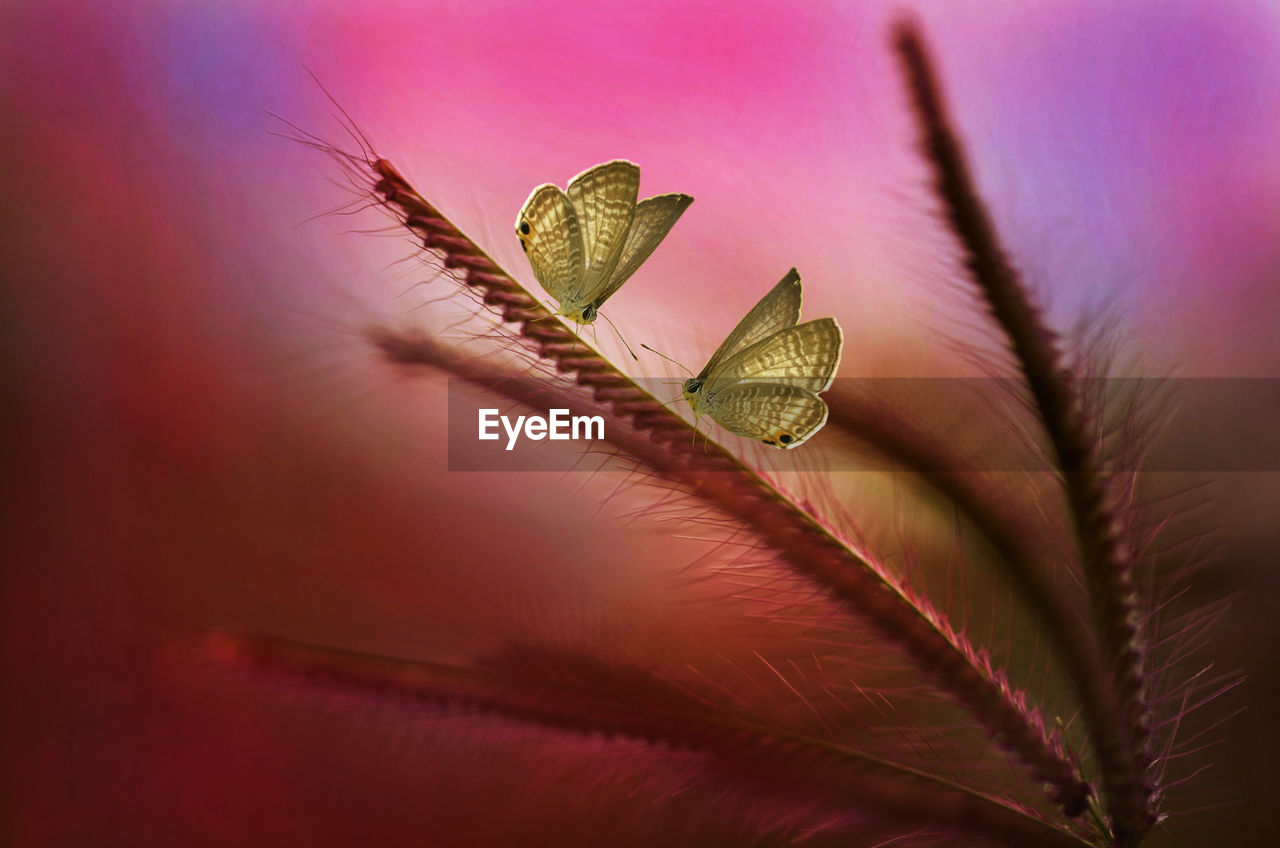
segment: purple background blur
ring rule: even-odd
[[[642,195],[683,190],[698,200],[607,311],[627,334],[693,364],[793,264],[806,280],[806,315],[837,314],[847,333],[842,375],[946,376],[959,367],[914,341],[945,322],[957,299],[931,261],[946,238],[935,231],[911,122],[886,39],[891,4],[855,3],[142,2],[9,2],[0,9],[0,188],[5,199],[0,344],[8,499],[3,560],[0,841],[14,845],[394,843],[409,835],[438,844],[505,843],[526,824],[592,842],[586,819],[608,822],[609,799],[588,810],[533,797],[508,773],[535,742],[470,747],[396,709],[272,691],[199,664],[194,646],[210,627],[234,627],[407,657],[458,658],[521,633],[589,631],[596,617],[647,626],[669,648],[707,636],[708,624],[667,611],[646,563],[695,557],[698,547],[594,517],[598,494],[561,481],[445,472],[442,380],[413,380],[378,363],[359,333],[375,321],[448,333],[459,303],[418,306],[451,290],[414,263],[407,240],[342,233],[385,223],[375,213],[301,221],[348,199],[329,160],[270,133],[285,129],[267,110],[347,146],[310,68],[390,160],[501,263],[532,283],[510,227],[530,188],[615,157],[642,164]],[[923,4],[920,15],[981,184],[1008,245],[1063,327],[1093,305],[1116,303],[1150,374],[1280,377],[1280,9],[1260,2]],[[1275,780],[1278,623],[1275,475],[1231,474],[1214,483],[1228,550],[1210,588],[1243,594],[1213,651],[1249,673],[1246,714],[1230,724],[1211,779],[1242,806],[1203,812],[1154,837],[1151,844],[1192,845],[1209,833],[1235,845],[1265,844]],[[1238,408],[1199,426],[1203,439],[1276,422]],[[599,344],[616,357],[622,349],[603,325]]]

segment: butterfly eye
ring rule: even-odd
[[[592,304],[588,304],[582,311],[583,318],[585,322],[589,322],[593,321],[597,314],[596,307]]]
[[[777,437],[778,442],[784,445],[790,444],[796,438],[791,434],[782,431]]]
[[[686,381],[683,387],[684,391],[692,394],[697,392],[701,388],[702,384],[701,382],[695,379],[691,379]]]
[[[527,235],[532,231],[528,222],[528,221],[521,221],[519,229],[522,234]]]

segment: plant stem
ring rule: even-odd
[[[778,490],[714,442],[693,444],[694,428],[625,375],[557,320],[529,293],[414,190],[389,161],[380,158],[367,162],[377,179],[373,189],[400,221],[421,238],[425,247],[442,253],[444,266],[455,271],[461,282],[481,292],[484,302],[499,311],[504,320],[520,325],[520,335],[560,372],[571,373],[597,402],[608,404],[637,431],[648,435],[648,446],[638,458],[663,475],[743,521],[780,554],[783,561],[822,586],[850,610],[869,621],[880,633],[905,649],[924,673],[969,709],[987,732],[1028,767],[1036,779],[1049,785],[1054,802],[1074,809],[1090,791],[1037,711],[936,610],[904,589],[881,567],[854,550]]]
[[[1134,560],[1108,493],[1071,374],[1064,366],[1054,338],[1006,257],[985,207],[977,193],[959,141],[950,123],[937,81],[921,37],[911,23],[899,24],[894,40],[904,70],[948,222],[964,249],[966,265],[998,323],[1004,330],[1028,384],[1061,471],[1080,547],[1080,558],[1108,673],[1103,679],[1087,668],[1076,668],[1073,673],[1100,766],[1106,804],[1115,838],[1119,845],[1137,845],[1156,820],[1151,807],[1153,788],[1147,779],[1149,727],[1133,580]]]
[[[508,662],[495,669],[462,667],[391,658],[264,637],[219,633],[212,636],[208,650],[218,660],[368,691],[384,692],[449,707],[480,711],[579,733],[605,733],[712,755],[735,767],[735,774],[783,792],[799,788],[808,797],[831,797],[838,809],[852,809],[893,824],[933,828],[997,841],[1016,848],[1030,844],[1050,848],[1082,848],[1089,844],[1075,834],[998,799],[923,772],[828,741],[710,710],[648,670],[608,668],[594,661],[542,651],[519,657],[518,668],[536,664],[552,670],[546,674],[516,671]]]

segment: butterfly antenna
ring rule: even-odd
[[[643,343],[640,345],[647,350],[656,354],[679,367],[689,373],[691,377],[695,375],[685,366],[683,364]]]
[[[623,336],[614,324],[608,317],[602,313],[597,313],[607,321],[617,334],[622,343],[634,360],[638,362],[638,358],[628,344]]]

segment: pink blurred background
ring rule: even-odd
[[[493,3],[9,3],[0,10],[0,182],[5,202],[0,328],[8,499],[3,559],[1,842],[17,845],[328,844],[503,844],[530,826],[566,845],[609,841],[626,793],[524,785],[515,771],[550,744],[513,727],[511,740],[467,736],[467,720],[417,721],[411,709],[268,687],[199,663],[196,645],[209,628],[232,627],[407,657],[453,660],[532,632],[567,641],[630,630],[657,652],[728,637],[694,613],[669,609],[649,563],[691,561],[703,548],[597,513],[600,488],[540,475],[449,474],[444,467],[442,380],[412,379],[379,363],[359,334],[374,321],[450,333],[461,304],[423,304],[451,290],[412,262],[408,241],[343,232],[384,224],[376,214],[306,218],[348,200],[328,159],[281,138],[272,111],[341,145],[347,143],[310,68],[388,158],[507,269],[533,282],[509,228],[529,189],[614,157],[642,164],[642,195],[686,191],[698,200],[608,311],[628,335],[692,364],[792,264],[806,279],[806,315],[837,314],[848,334],[842,375],[947,375],[955,364],[911,341],[945,322],[957,299],[930,269],[938,245],[909,115],[886,41],[894,3]],[[1280,11],[1265,3],[926,3],[918,10],[983,189],[1010,248],[1063,327],[1091,305],[1117,303],[1151,373],[1280,378]],[[1153,837],[1152,844],[1193,845],[1210,832],[1237,845],[1266,844],[1278,740],[1269,716],[1280,700],[1271,648],[1280,634],[1275,475],[1234,474],[1214,482],[1228,551],[1202,591],[1241,591],[1233,622],[1213,646],[1220,663],[1246,668],[1248,713],[1230,724],[1211,779],[1241,803],[1191,816]],[[1250,410],[1224,410],[1217,432],[1276,425]],[[665,828],[663,816],[636,826],[636,845]],[[571,764],[596,762],[586,749],[557,754]],[[622,362],[611,331],[599,343]],[[714,834],[690,824],[690,845]]]

